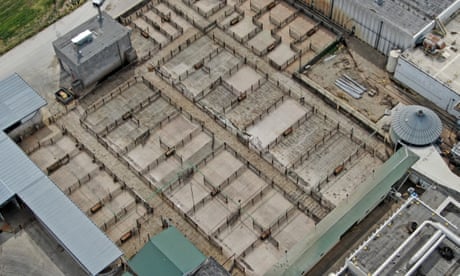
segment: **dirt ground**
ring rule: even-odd
[[[383,117],[386,109],[390,109],[400,102],[407,104],[407,100],[398,96],[399,92],[391,81],[387,72],[383,69],[386,62],[386,57],[375,52],[373,49],[354,38],[346,39],[348,47],[343,44],[339,44],[337,48],[314,65],[309,69],[304,72],[304,74],[335,95],[354,107],[358,111],[370,119],[374,123]],[[345,74],[349,76],[368,89],[368,91],[372,90],[376,91],[374,97],[367,91],[360,100],[352,97],[340,88],[335,85],[335,81]]]

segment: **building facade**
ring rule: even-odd
[[[134,60],[136,57],[135,51],[132,46],[130,36],[130,31],[110,17],[107,13],[103,12],[101,18],[96,16],[87,21],[53,42],[53,46],[57,57],[63,70],[71,76],[73,88],[86,88],[100,80],[116,69]]]
[[[425,34],[431,31],[435,26],[435,18],[438,18],[445,23],[460,7],[460,1],[456,0],[440,0],[432,1],[414,0],[415,1],[404,0],[395,1],[381,0],[297,0],[297,2],[321,14],[325,17],[347,30],[383,54],[388,55],[389,51],[393,49],[406,49],[415,45],[420,38]]]

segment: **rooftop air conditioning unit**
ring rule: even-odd
[[[81,46],[86,43],[92,41],[92,32],[89,30],[85,30],[73,38],[71,40],[72,43],[77,46]]]

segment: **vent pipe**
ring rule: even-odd
[[[97,8],[98,12],[98,18],[101,25],[102,25],[102,21],[103,21],[102,15],[101,8],[105,0],[92,0],[93,6]]]

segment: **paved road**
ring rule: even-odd
[[[97,10],[93,8],[90,0],[76,10],[48,27],[42,31],[11,50],[0,57],[0,79],[4,79],[15,72],[19,73],[30,85],[46,99],[49,99],[53,97],[52,93],[59,87],[60,75],[60,69],[51,44],[55,39],[97,14]],[[143,0],[107,0],[103,8],[112,16],[115,18]]]

